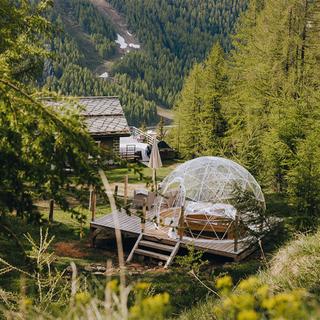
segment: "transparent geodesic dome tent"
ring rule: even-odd
[[[164,179],[160,186],[160,195],[157,199],[155,209],[158,223],[164,225],[174,228],[178,226],[181,213],[181,207],[184,207],[184,220],[187,232],[190,236],[199,238],[203,237],[219,239],[233,238],[234,228],[234,222],[237,216],[241,215],[242,222],[248,221],[254,216],[264,211],[265,207],[265,200],[261,188],[255,179],[245,168],[233,161],[219,157],[201,157],[186,162],[180,165],[170,174]],[[247,201],[242,201],[245,196]]]

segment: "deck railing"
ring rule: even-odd
[[[153,144],[155,137],[145,132],[140,129],[133,126],[130,127],[131,135],[135,138],[140,137],[142,136],[146,142],[147,143],[151,145]],[[157,142],[159,142],[158,138],[157,140],[156,138]]]

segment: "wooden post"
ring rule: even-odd
[[[183,238],[184,230],[184,207],[182,206],[180,210],[180,216],[179,221],[178,232],[180,240],[180,242]]]
[[[146,199],[144,199],[143,204],[142,214],[141,223],[141,232],[144,233],[145,229],[146,220],[147,216],[147,203]]]
[[[54,221],[54,200],[52,199],[50,199],[49,204],[49,223],[55,222]]]
[[[235,217],[234,228],[234,252],[237,252],[238,250],[238,245],[239,229],[238,231],[239,225],[239,217],[237,213]]]
[[[96,193],[94,188],[93,187],[91,198],[91,212],[92,214],[91,221],[94,221],[95,220],[96,208]]]
[[[153,190],[156,194],[157,196],[157,179],[156,170],[154,167],[152,170],[152,184]]]
[[[124,189],[124,206],[128,205],[127,204],[128,194],[128,175],[125,176]]]
[[[89,190],[89,203],[88,210],[91,211],[92,197],[93,187],[94,186],[90,185]]]

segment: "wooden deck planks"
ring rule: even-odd
[[[219,255],[233,258],[237,260],[246,256],[246,252],[250,253],[253,251],[252,247],[249,243],[241,242],[238,243],[238,249],[236,253],[234,250],[234,245],[233,241],[223,242],[215,242],[217,241],[208,242],[184,237],[181,243],[182,248],[192,244],[196,247],[194,248],[207,252]],[[116,213],[119,223],[121,231],[136,235],[141,235],[141,219],[137,216],[129,216],[124,213],[120,212]],[[155,229],[154,224],[147,220],[145,227],[145,235],[159,239],[159,241],[165,241],[174,245],[175,245],[178,241],[168,237],[167,229],[163,228]],[[98,228],[115,229],[114,219],[113,214],[110,214],[96,219],[95,221],[91,222],[91,228],[96,229]]]

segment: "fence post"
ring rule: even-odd
[[[49,223],[55,222],[54,221],[54,200],[52,199],[50,199],[49,204]]]
[[[147,203],[146,199],[144,199],[143,204],[142,214],[141,223],[141,232],[144,233],[145,229],[146,220],[147,216]]]
[[[93,186],[91,184],[89,187],[89,203],[88,210],[91,211],[92,199]]]
[[[117,199],[118,193],[118,185],[115,185],[114,194],[114,198]]]
[[[128,205],[127,204],[128,194],[128,175],[125,175],[124,188],[124,206]]]
[[[92,191],[91,198],[91,211],[92,215],[91,217],[91,221],[94,221],[95,220],[96,208],[96,194],[94,186]]]

